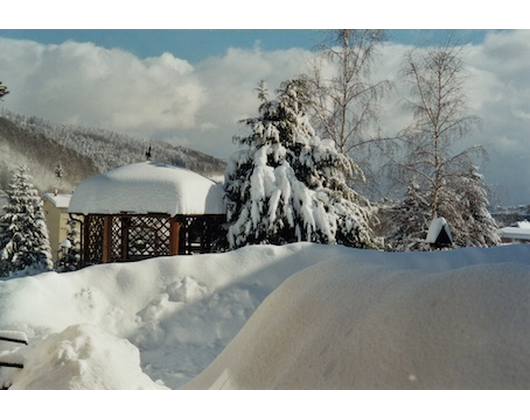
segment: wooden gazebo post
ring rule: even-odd
[[[103,232],[102,263],[109,263],[111,260],[111,256],[112,248],[111,244],[112,236],[111,226],[112,216],[103,216]]]
[[[174,218],[171,218],[171,223],[170,246],[170,255],[178,255],[179,251],[179,243],[180,231],[181,223]]]

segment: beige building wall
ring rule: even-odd
[[[69,194],[58,194],[56,195],[48,193],[43,196],[43,210],[44,210],[48,227],[50,244],[52,251],[53,260],[56,261],[58,256],[58,252],[60,248],[60,244],[67,238],[68,229],[68,225],[67,223],[69,219],[68,206],[71,195]]]

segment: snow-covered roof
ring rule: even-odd
[[[436,243],[441,231],[445,228],[449,239],[451,240],[452,238],[451,232],[448,226],[446,219],[442,217],[440,217],[432,220],[430,224],[426,240],[426,242],[432,244]]]
[[[56,207],[59,208],[63,208],[67,209],[69,206],[70,200],[72,195],[70,194],[60,194],[46,193],[43,195],[43,199],[47,200],[51,203]]]
[[[201,175],[186,169],[159,163],[144,162],[124,166],[89,178],[81,183],[76,189],[70,201],[69,212],[80,214],[113,214],[126,213],[137,214],[158,213],[167,214],[174,216],[178,214],[189,215],[216,214],[224,214],[223,191],[220,185]]]
[[[512,226],[501,228],[500,231],[502,237],[510,239],[525,240],[530,240],[530,222],[524,221],[517,222],[515,226]]]

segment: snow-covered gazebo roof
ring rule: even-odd
[[[81,183],[76,189],[70,201],[69,212],[77,214],[118,214],[122,213],[137,214],[160,213],[172,216],[185,215],[224,214],[223,189],[213,181],[201,175],[186,169],[159,163],[144,162],[124,166],[89,178]]]

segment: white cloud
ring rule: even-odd
[[[530,54],[530,30],[509,31],[489,34],[482,45],[470,47],[468,61],[474,77],[471,81],[472,92],[471,102],[474,108],[474,112],[483,119],[483,129],[473,136],[473,140],[486,144],[490,153],[490,161],[488,165],[487,181],[501,186],[499,194],[502,201],[511,204],[526,204],[530,202],[530,143],[529,138],[530,126],[528,118],[530,114],[530,85],[527,78],[530,73],[530,62],[526,59]]]
[[[496,32],[487,36],[483,44],[467,46],[465,59],[470,72],[467,88],[469,111],[482,119],[482,127],[467,138],[465,144],[483,144],[489,152],[489,161],[482,166],[486,181],[496,187],[500,200],[507,204],[530,203],[530,126],[529,122],[530,108],[530,85],[527,78],[530,73],[530,62],[524,58],[530,55],[530,30]],[[387,78],[396,82],[395,91],[384,101],[382,120],[386,134],[390,135],[405,127],[411,116],[404,110],[402,99],[407,92],[399,82],[398,73],[405,48],[400,45],[387,45],[374,67],[376,77]]]
[[[58,122],[94,126],[149,138],[162,139],[189,146],[220,157],[227,157],[237,148],[231,141],[232,135],[244,133],[244,127],[238,124],[237,120],[256,114],[258,105],[255,88],[261,79],[265,80],[272,91],[280,82],[304,72],[310,52],[296,49],[271,52],[261,51],[258,43],[252,50],[230,49],[223,54],[193,65],[168,53],[155,57],[141,59],[130,53],[119,49],[106,49],[90,43],[67,42],[59,45],[42,45],[35,42],[0,39],[0,78],[12,91],[2,104],[15,112],[42,117]],[[530,30],[494,33],[489,35],[483,44],[469,47],[467,59],[470,68],[469,103],[473,112],[482,118],[485,126],[468,141],[486,144],[490,149],[490,162],[485,173],[487,182],[505,185],[511,192],[502,197],[507,202],[530,202],[530,189],[528,185],[530,150],[528,138],[530,107],[530,85],[527,81],[530,73],[530,62],[524,58],[530,55]],[[374,63],[374,79],[388,78],[396,81],[396,89],[383,105],[384,133],[392,134],[405,127],[410,117],[404,110],[402,99],[404,92],[397,79],[405,47],[389,44]]]
[[[191,65],[169,54],[143,60],[127,52],[116,49],[111,50],[102,48],[90,43],[66,42],[60,45],[45,46],[30,42],[0,39],[0,47],[3,53],[0,62],[3,80],[10,88],[9,107],[13,110],[32,115],[36,115],[59,122],[98,126],[118,131],[135,132],[147,135],[158,130],[189,128],[195,127],[197,113],[203,104],[205,99],[200,85],[196,79]]]
[[[268,80],[273,90],[284,78],[297,76],[303,69],[305,52],[298,50],[264,53],[257,46],[251,50],[230,49],[222,56],[209,59],[195,67],[169,53],[156,57],[141,59],[130,53],[119,49],[106,49],[90,43],[65,42],[59,45],[42,45],[35,42],[0,39],[2,54],[0,58],[1,79],[12,91],[5,105],[15,112],[42,117],[57,122],[93,126],[155,139],[179,139],[180,143],[225,158],[233,148],[231,139],[239,128],[236,121],[257,111],[257,102],[254,89],[261,79]]]
[[[244,118],[256,115],[259,105],[256,89],[260,81],[264,80],[271,91],[275,90],[282,80],[298,76],[305,68],[304,64],[308,54],[306,51],[294,49],[274,52],[262,52],[257,47],[251,50],[230,49],[222,56],[209,59],[196,67],[196,75],[208,96],[208,100],[204,105],[198,118],[203,127],[209,127],[209,132],[188,133],[196,145],[203,151],[208,147],[223,157],[228,157],[227,151],[232,151],[236,149],[231,140],[232,136],[243,132],[244,128],[237,122]]]

